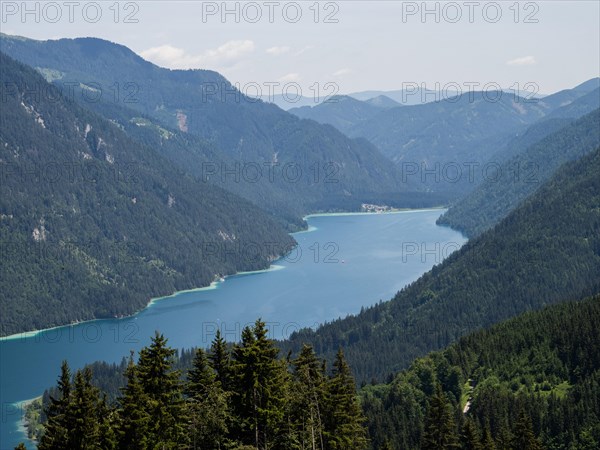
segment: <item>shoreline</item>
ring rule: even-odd
[[[408,212],[413,213],[424,212],[449,209],[445,206],[435,206],[437,207],[409,209],[411,208],[393,209],[393,210],[376,213],[377,212],[346,212],[324,213],[312,213],[307,215],[303,217],[304,220],[315,217],[325,217],[348,216],[361,216],[374,215],[372,216],[397,214],[408,213]],[[305,230],[300,232],[306,232]]]
[[[127,316],[115,318],[97,318],[75,322],[70,324],[59,325],[38,330],[31,330],[0,337],[0,343],[21,339],[34,338],[45,332],[74,326],[85,323],[90,323],[107,320],[123,320],[130,319],[164,299],[172,298],[181,294],[217,289],[220,284],[225,282],[227,278],[257,274],[272,271],[284,269],[284,267],[274,264],[286,256],[282,255],[271,263],[270,268],[253,271],[243,271],[225,276],[223,281],[218,280],[212,282],[207,286],[200,287],[177,291],[167,295],[159,297],[151,298],[144,307]],[[303,217],[305,221],[310,218],[317,217],[360,216],[390,214],[399,214],[411,212],[423,212],[447,209],[444,205],[438,207],[411,209],[400,209],[378,213],[370,212],[347,212],[325,213],[317,213],[309,214]],[[309,225],[307,229],[289,234],[292,235],[306,233],[315,231],[319,228]]]
[[[16,402],[13,405],[20,409],[21,409],[22,414],[17,426],[17,431],[24,436],[24,442],[28,442],[34,445],[37,443],[37,440],[28,437],[28,422],[25,415],[25,409],[34,402],[42,399],[42,395],[29,399]]]
[[[80,324],[109,320],[125,320],[133,318],[146,309],[150,308],[161,300],[172,298],[178,295],[187,293],[218,289],[220,284],[225,282],[229,278],[252,275],[285,269],[285,267],[276,263],[286,256],[284,255],[273,261],[268,268],[255,271],[243,271],[233,274],[224,276],[222,281],[216,280],[212,282],[207,286],[179,291],[163,296],[150,299],[145,307],[128,316],[113,318],[93,319],[70,324],[52,327],[46,329],[29,331],[15,334],[8,336],[0,337],[0,342],[12,340],[31,338],[47,331],[74,326]],[[356,215],[360,216],[386,214],[400,214],[414,212],[423,212],[447,209],[444,207],[435,207],[433,208],[407,209],[383,212],[379,213],[367,212],[327,213],[318,213],[305,215],[303,219],[306,220],[314,217],[333,216],[351,216]],[[23,437],[23,441],[28,445],[35,445],[35,441],[28,438],[28,431],[24,413],[18,421],[17,430]],[[39,396],[29,399],[15,402],[15,405],[19,406],[24,410],[26,406],[40,397]],[[291,237],[297,234],[313,232],[319,229],[314,226],[307,223],[307,228],[298,232],[290,233]]]
[[[233,274],[224,276],[224,281],[213,281],[207,286],[177,291],[165,296],[151,298],[144,307],[130,315],[114,318],[98,318],[80,321],[74,323],[46,328],[38,330],[32,330],[1,337],[0,338],[0,343],[7,341],[11,341],[21,339],[34,338],[44,332],[85,324],[109,320],[127,320],[133,318],[145,310],[152,307],[157,303],[163,300],[175,297],[181,294],[206,291],[217,289],[219,285],[223,283],[229,278],[240,276],[245,276],[281,270],[286,267],[273,264],[283,257],[283,256],[272,262],[269,268],[252,271],[243,271]]]
[[[72,326],[83,323],[89,323],[104,320],[122,320],[134,317],[142,311],[151,307],[158,302],[162,300],[174,297],[180,294],[210,290],[216,289],[229,278],[240,276],[245,276],[282,270],[286,267],[272,263],[269,268],[255,271],[244,271],[225,276],[223,281],[214,281],[208,286],[179,291],[163,297],[152,298],[144,308],[131,315],[116,319],[93,319],[72,324],[53,327],[46,329],[24,332],[0,338],[0,343],[3,341],[15,340],[21,338],[34,337],[46,331]],[[24,411],[27,406],[43,396],[39,395],[29,399],[17,401],[13,405],[23,411],[17,425],[17,430],[23,437],[23,442],[27,444],[36,445],[36,440],[28,438],[28,429]]]
[[[244,276],[270,272],[284,269],[284,266],[280,266],[272,263],[268,269],[261,269],[254,271],[242,271],[229,275],[225,275],[222,281],[220,280],[211,282],[209,286],[188,289],[174,292],[174,293],[164,296],[153,298],[149,301],[146,307],[130,316],[119,318],[119,320],[133,317],[146,309],[151,307],[160,301],[178,296],[182,294],[207,291],[216,289],[229,278],[232,278],[238,276]],[[275,262],[281,258],[279,258],[272,262]],[[110,319],[101,319],[104,320],[112,320]]]

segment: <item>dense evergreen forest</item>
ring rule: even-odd
[[[175,350],[158,330],[147,347],[116,364],[97,362],[73,372],[65,360],[59,370],[58,383],[26,408],[27,428],[40,450],[163,450],[167,449],[270,450],[408,450],[427,449],[510,450],[590,450],[600,448],[600,138],[599,78],[516,109],[513,100],[440,102],[410,107],[375,108],[354,100],[327,109],[354,139],[329,126],[296,117],[272,105],[246,97],[218,73],[204,70],[168,70],[149,63],[125,47],[95,38],[38,41],[1,35],[0,62],[0,291],[0,336],[84,320],[130,314],[142,308],[150,298],[208,284],[226,274],[264,268],[296,244],[288,233],[304,227],[303,214],[318,211],[358,210],[363,202],[403,207],[439,206],[472,189],[467,183],[407,183],[390,159],[443,162],[446,157],[490,159],[496,149],[503,178],[485,182],[453,206],[439,222],[465,232],[472,240],[388,301],[363,309],[361,313],[297,332],[284,342],[269,340],[267,326],[260,319],[242,331],[240,343],[227,343],[218,332],[210,348]],[[220,171],[240,164],[274,168],[294,164],[303,172],[297,181],[260,176],[257,182],[220,175]],[[93,86],[121,86],[134,102],[108,95],[96,103],[82,100]],[[72,81],[76,101],[63,95]]]
[[[565,449],[592,450],[600,447],[600,330],[597,325],[600,320],[600,295],[578,302],[568,302],[525,314],[487,329],[470,334],[444,350],[416,360],[388,384],[368,386],[361,390],[361,402],[368,420],[370,442],[372,449],[446,449],[455,448],[489,450],[554,450]]]
[[[151,298],[190,288],[208,285],[218,276],[245,270],[265,269],[278,255],[286,254],[295,242],[275,219],[251,203],[219,188],[198,181],[183,173],[154,150],[131,139],[117,126],[70,101],[32,69],[0,53],[0,94],[2,98],[0,138],[0,243],[1,247],[0,276],[0,336],[95,318],[130,314],[144,307]]]
[[[363,310],[360,314],[335,321],[314,330],[299,331],[281,346],[297,352],[305,342],[311,344],[317,353],[331,359],[339,347],[343,347],[358,382],[370,382],[372,378],[382,381],[391,373],[404,368],[415,358],[448,345],[470,331],[496,323],[532,309],[538,309],[549,304],[595,294],[600,274],[600,148],[593,153],[565,166],[550,180],[493,229],[470,241],[439,265],[400,292],[390,301]]]
[[[356,391],[355,383],[341,349],[330,371],[307,345],[295,359],[278,357],[279,352],[274,342],[268,339],[265,324],[258,320],[254,326],[243,330],[241,342],[230,349],[218,334],[208,352],[201,349],[196,350],[190,365],[182,372],[174,368],[176,351],[167,346],[167,340],[157,333],[149,346],[141,350],[137,362],[131,356],[124,373],[125,382],[114,403],[92,383],[92,371],[89,367],[78,371],[72,376],[66,361],[62,366],[57,388],[49,399],[44,413],[45,429],[39,440],[39,450],[120,449],[126,450],[145,449],[306,449],[357,450],[366,448],[366,428]]]
[[[263,166],[263,176],[255,177],[256,164],[252,162],[245,164],[239,159],[219,150],[215,144],[199,136],[170,127],[154,118],[119,104],[101,101],[92,103],[80,102],[81,106],[89,108],[121,126],[131,138],[145,145],[157,149],[181,169],[200,179],[204,183],[210,183],[225,189],[249,200],[270,212],[290,231],[297,231],[305,226],[302,216],[306,213],[349,211],[361,211],[361,203],[382,204],[398,208],[414,208],[435,207],[448,204],[453,197],[448,192],[417,192],[402,190],[395,192],[360,192],[357,186],[353,190],[353,195],[348,195],[348,191],[340,192],[328,192],[326,196],[316,192],[322,188],[318,184],[325,183],[334,187],[339,183],[340,169],[328,163],[318,166],[312,165],[309,170],[314,186],[310,187],[302,181],[298,183],[290,183],[281,178],[282,161],[270,170]],[[304,197],[298,198],[301,193]]]
[[[212,182],[218,182],[226,168],[232,171],[232,162],[239,165],[241,176],[237,183],[227,182],[220,185],[250,200],[272,213],[286,217],[292,216],[292,225],[305,214],[314,212],[314,206],[331,205],[327,198],[347,196],[362,202],[363,197],[407,191],[396,168],[375,146],[364,139],[351,139],[332,127],[301,119],[271,104],[246,96],[219,73],[208,70],[171,70],[157,66],[145,60],[126,47],[102,39],[86,38],[41,41],[1,35],[0,45],[3,52],[43,73],[65,92],[69,92],[69,86],[97,87],[103,94],[102,101],[120,107],[124,106],[137,112],[136,117],[148,118],[166,129],[176,129],[194,137],[178,142],[179,148],[173,152],[163,135],[156,148],[162,148],[164,156],[177,164],[186,159],[186,172],[201,176],[203,163],[209,162]],[[206,144],[218,150],[217,158],[204,159]],[[120,112],[105,107],[101,112],[111,119]],[[81,105],[96,109],[102,107],[96,103],[83,100]],[[256,167],[263,170],[257,182],[251,181],[257,175]],[[120,86],[118,97],[114,95],[114,86]],[[195,137],[206,143],[196,146]],[[247,167],[247,177],[241,172]],[[81,100],[77,92],[73,97]],[[187,155],[181,153],[183,146]]]
[[[596,109],[590,113],[524,148],[523,144],[529,141],[527,136],[516,148],[522,150],[510,158],[510,154],[516,149],[508,149],[503,153],[498,172],[503,175],[497,179],[491,178],[485,181],[471,193],[456,203],[438,220],[438,224],[448,225],[472,237],[476,236],[489,229],[505,217],[526,198],[533,193],[549,179],[560,166],[566,162],[575,160],[591,152],[600,146],[600,109]],[[555,119],[537,125],[534,135],[539,135],[563,122]],[[598,104],[600,91],[596,90],[593,94]],[[501,158],[496,158],[496,162]]]
[[[443,313],[459,308],[480,323],[464,321],[460,329],[450,313],[434,322],[432,313],[422,319],[430,328],[412,329],[426,344],[408,347],[407,342],[417,342],[415,336],[393,334],[388,342],[377,340],[385,327],[364,321],[361,325],[366,334],[351,342],[339,340],[331,372],[320,358],[324,349],[303,345],[279,360],[276,343],[268,340],[262,321],[244,331],[241,343],[227,346],[218,335],[209,350],[174,352],[158,334],[135,362],[131,359],[118,365],[94,364],[71,377],[65,365],[57,387],[44,393],[45,412],[30,408],[31,431],[40,435],[40,448],[87,448],[80,438],[91,439],[97,448],[152,448],[149,443],[159,443],[159,448],[200,448],[365,449],[405,449],[592,450],[600,444],[600,329],[600,296],[546,307],[464,336],[458,336],[466,327],[487,327],[496,316],[513,315],[519,304],[510,302],[528,300],[522,307],[535,310],[545,302],[555,302],[599,291],[600,221],[600,150],[564,166],[548,183],[497,226],[465,246],[476,245],[464,255],[451,256],[452,268],[437,267],[425,279],[426,285],[441,289],[445,296],[472,277],[482,288],[476,291],[474,282],[460,291],[462,298],[474,289],[473,304],[490,315],[487,321],[456,295]],[[386,384],[362,383],[357,396],[355,380],[340,346],[364,370],[370,370],[381,362],[390,375]],[[485,290],[511,272],[502,266],[510,266],[527,285],[521,293],[515,280],[507,280],[514,292],[512,296],[504,290],[485,305]],[[457,334],[457,341],[441,351],[426,354],[422,349],[452,339],[451,331]],[[325,326],[311,336],[319,336],[323,329],[359,320],[352,318]],[[566,293],[564,299],[550,297],[551,291]],[[399,298],[420,284],[420,280],[399,294]],[[408,367],[392,376],[393,365]],[[394,301],[372,308],[394,307]],[[484,266],[482,261],[494,261],[495,267]],[[46,432],[34,422],[45,421]],[[415,318],[414,310],[405,314]],[[412,362],[405,359],[414,352]],[[536,251],[551,248],[551,253]]]
[[[97,362],[76,373],[73,380],[65,363],[57,386],[44,394],[42,421],[46,427],[37,426],[39,407],[30,409],[30,430],[40,441],[39,449],[130,448],[237,448],[318,449],[399,449],[560,450],[567,449],[592,450],[600,446],[600,331],[600,295],[577,302],[569,302],[528,313],[464,337],[444,350],[418,358],[386,384],[370,384],[362,387],[357,398],[352,375],[341,351],[337,353],[331,374],[309,346],[304,346],[296,358],[278,359],[275,344],[267,339],[264,323],[257,321],[253,329],[245,329],[241,343],[230,347],[217,335],[209,350],[196,349],[177,354],[160,334],[155,336],[151,345],[141,351],[137,364],[131,359],[116,366]]]

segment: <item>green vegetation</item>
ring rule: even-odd
[[[334,96],[325,102],[315,106],[305,106],[289,109],[289,112],[301,118],[314,120],[323,124],[329,124],[346,134],[350,133],[352,129],[362,122],[389,108],[391,106],[379,106],[375,104],[364,101],[357,100],[348,96]],[[401,106],[389,99],[395,107]]]
[[[337,354],[332,372],[328,375],[323,361],[318,359],[311,348],[306,345],[296,359],[279,359],[274,342],[268,339],[265,324],[259,320],[253,327],[244,329],[241,343],[224,350],[222,340],[217,336],[209,353],[199,348],[184,373],[176,369],[176,351],[168,347],[166,338],[157,333],[149,346],[141,350],[136,363],[131,356],[124,373],[125,381],[114,403],[93,382],[92,370],[87,367],[72,376],[66,361],[62,366],[57,388],[48,396],[44,412],[46,420],[39,446],[39,450],[118,449],[244,449],[298,449],[357,450],[367,448],[366,430],[352,375],[341,351]]]
[[[476,236],[493,226],[506,216],[522,201],[537,190],[543,183],[549,179],[562,164],[576,159],[595,150],[600,144],[600,108],[592,112],[524,149],[511,158],[504,161],[499,171],[504,175],[497,180],[490,179],[484,182],[474,191],[449,209],[447,213],[438,220],[439,224],[448,225],[470,236]],[[543,125],[553,125],[557,122],[551,122]]]
[[[28,438],[34,440],[38,440],[43,433],[44,429],[43,423],[47,420],[43,412],[43,399],[40,397],[31,401],[24,405],[24,416],[23,420],[26,426]]]
[[[131,139],[119,127],[66,99],[33,70],[0,53],[0,94],[2,98],[0,138],[0,242],[2,253],[0,260],[0,310],[0,336],[95,318],[130,314],[144,307],[151,298],[190,288],[208,285],[219,275],[266,268],[274,258],[290,250],[295,242],[274,219],[247,201],[216,187],[195,180],[182,172],[154,150]]]
[[[368,422],[371,448],[412,449],[426,448],[501,449],[513,450],[534,449],[597,449],[600,445],[600,403],[600,331],[597,326],[600,316],[600,295],[580,302],[570,302],[527,313],[486,330],[470,334],[444,350],[419,358],[387,384],[367,386],[360,391],[361,400]],[[461,397],[468,396],[470,402],[466,412]],[[469,378],[471,383],[463,384]]]
[[[73,96],[83,107],[91,108],[124,126],[122,106],[136,112],[128,118],[144,116],[164,129],[183,131],[173,142],[159,133],[153,146],[165,157],[196,177],[202,178],[208,172],[214,172],[210,177],[212,184],[226,178],[219,186],[232,191],[296,226],[304,214],[326,209],[334,203],[330,198],[350,197],[358,204],[374,197],[407,191],[393,164],[365,139],[350,139],[332,127],[301,119],[274,106],[245,96],[220,74],[205,70],[172,70],[161,68],[144,60],[127,48],[101,39],[86,38],[51,41],[22,40],[3,35],[1,39],[2,51],[28,65],[65,74],[55,84],[65,92],[70,92],[71,83],[95,83],[102,93],[99,101],[87,101],[76,88]],[[144,139],[151,139],[147,130]],[[237,180],[231,171],[239,173]]]
[[[439,192],[451,192],[462,195],[473,190],[487,174],[487,163],[497,164],[502,163],[518,142],[520,151],[526,149],[523,145],[529,137],[539,136],[538,140],[545,136],[551,128],[546,124],[542,124],[535,133],[529,133],[528,126],[536,126],[550,118],[575,119],[600,107],[598,91],[599,79],[595,78],[575,87],[535,100],[518,97],[514,92],[464,92],[458,97],[452,96],[446,100],[435,101],[435,92],[429,92],[426,99],[431,103],[390,107],[381,107],[349,97],[339,96],[337,102],[327,102],[311,107],[294,108],[289,111],[301,117],[332,125],[352,137],[364,137],[379,148],[381,152],[398,164],[404,181],[412,187]],[[422,93],[406,95],[405,99],[421,98]],[[529,134],[524,140],[517,138]]]
[[[592,450],[600,447],[600,144],[600,109],[573,120],[598,104],[598,79],[529,104],[505,94],[499,102],[467,97],[426,105],[385,108],[351,99],[301,112],[333,117],[336,126],[376,143],[397,162],[445,162],[475,157],[483,163],[496,153],[505,173],[520,169],[519,176],[485,183],[450,210],[442,220],[475,238],[389,301],[312,330],[297,331],[288,342],[273,343],[262,320],[243,330],[241,342],[229,346],[218,333],[210,348],[176,352],[157,331],[150,345],[120,364],[95,363],[73,374],[65,361],[57,385],[27,407],[25,419],[41,450],[68,449],[310,449],[315,450],[404,449]],[[263,268],[295,243],[286,232],[302,227],[301,215],[309,210],[355,209],[363,202],[415,207],[449,200],[451,193],[409,195],[390,163],[368,141],[350,139],[330,127],[297,118],[271,105],[245,97],[220,75],[209,71],[169,71],[144,61],[127,48],[97,39],[34,41],[2,36],[2,50],[37,68],[37,72],[0,53],[1,108],[0,151],[1,334],[135,312],[154,296],[209,283],[225,273]],[[221,177],[220,169],[247,163],[273,167],[299,163],[300,180],[262,178],[256,183]],[[117,85],[121,95],[95,102],[68,99],[58,92],[75,81],[75,94],[108,92]],[[207,163],[218,172],[203,180]],[[449,191],[438,182],[428,188]],[[455,192],[470,188],[457,183]]]
[[[208,352],[197,348],[178,354],[167,347],[165,338],[157,334],[149,347],[142,350],[137,364],[131,359],[117,366],[98,362],[78,372],[73,383],[65,364],[57,387],[44,393],[44,412],[40,415],[40,402],[28,409],[29,429],[46,430],[39,448],[54,448],[52,436],[62,436],[72,449],[87,448],[72,440],[76,430],[85,430],[85,426],[73,427],[68,421],[82,421],[82,410],[71,402],[62,402],[65,396],[93,406],[104,415],[89,419],[97,448],[151,448],[149,442],[158,442],[167,449],[175,441],[179,448],[250,448],[315,449],[480,449],[528,450],[596,449],[600,443],[600,329],[600,295],[577,302],[567,302],[525,314],[464,337],[447,348],[417,359],[387,383],[364,385],[357,401],[354,382],[341,350],[337,353],[332,374],[327,376],[324,364],[309,346],[304,346],[296,358],[277,359],[278,351],[266,337],[265,324],[259,321],[244,331],[242,342],[229,348],[218,334]]]
[[[546,184],[494,228],[469,242],[439,265],[400,292],[390,301],[363,310],[360,314],[337,320],[313,330],[302,330],[280,345],[286,350],[298,351],[303,343],[311,344],[317,353],[331,359],[339,347],[343,347],[358,381],[370,382],[372,378],[383,380],[392,372],[403,369],[415,358],[444,347],[471,331],[508,319],[528,310],[537,309],[549,304],[594,294],[599,290],[600,266],[600,148],[591,154],[565,166]]]
[[[323,196],[315,191],[322,188],[318,186],[309,187],[304,181],[287,184],[281,177],[282,162],[272,170],[272,179],[266,169],[262,177],[251,183],[244,179],[243,172],[248,178],[253,176],[251,162],[246,173],[240,161],[220,150],[212,143],[196,135],[171,128],[166,128],[153,118],[139,116],[139,112],[113,103],[99,102],[84,105],[119,125],[133,139],[145,145],[159,150],[161,154],[168,158],[182,170],[196,176],[202,183],[215,185],[241,196],[269,211],[290,231],[297,231],[305,226],[302,217],[307,212],[360,211],[362,203],[383,204],[400,208],[417,208],[438,206],[448,204],[452,197],[446,193],[412,192],[401,191],[388,193],[380,192],[350,195],[345,191],[341,193],[331,192]],[[319,183],[337,185],[337,174],[326,175],[323,169],[331,166],[323,166],[317,171],[314,166],[308,170]],[[226,170],[230,171],[229,175],[224,174]],[[240,170],[236,176],[236,167]],[[296,198],[301,193],[303,198]]]

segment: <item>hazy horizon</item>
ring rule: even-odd
[[[534,83],[538,94],[548,94],[572,87],[600,75],[600,32],[597,25],[600,8],[599,2],[522,2],[518,4],[498,2],[341,2],[313,3],[279,2],[230,2],[223,8],[221,2],[121,2],[118,6],[86,2],[70,7],[65,3],[2,2],[2,21],[3,33],[39,40],[84,37],[96,37],[124,45],[145,59],[165,68],[216,70],[233,83],[247,84],[256,83],[268,90],[268,85],[294,83],[301,86],[303,95],[311,95],[318,88],[322,95],[332,93],[322,87],[327,83],[334,84],[339,95],[372,90],[389,91],[402,89],[403,83],[423,84],[429,89],[460,87],[465,91],[479,87],[500,85],[503,89],[522,89],[525,84]]]

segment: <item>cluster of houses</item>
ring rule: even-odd
[[[369,212],[380,213],[384,212],[391,211],[391,207],[385,205],[381,205],[369,204],[364,203],[361,205],[363,213],[364,212]]]

